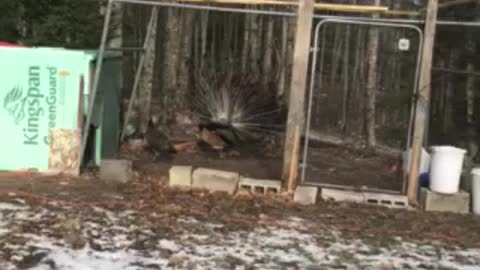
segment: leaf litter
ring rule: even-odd
[[[0,198],[0,269],[67,270],[208,269],[459,269],[464,270],[477,269],[480,264],[480,248],[464,239],[478,240],[476,232],[468,230],[479,222],[464,216],[428,214],[415,211],[403,211],[373,208],[355,205],[342,205],[324,202],[312,207],[300,207],[278,198],[262,198],[253,196],[233,198],[222,194],[209,194],[203,191],[171,190],[165,187],[164,179],[143,177],[133,184],[112,189],[128,203],[120,207],[115,203],[107,203],[106,198],[100,203],[101,196],[87,197],[88,190],[75,185],[61,187],[68,193],[54,191],[50,188],[38,186],[35,192],[38,196],[49,197],[49,202],[39,203],[16,192]],[[429,235],[427,231],[460,239],[461,244]],[[457,228],[463,223],[432,224],[441,220],[450,222],[454,219],[464,223],[463,228]],[[50,202],[65,200],[67,195],[72,201],[68,204]],[[80,203],[75,207],[74,199],[85,201],[89,199],[89,204]]]

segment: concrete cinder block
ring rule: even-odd
[[[192,181],[192,187],[197,188],[207,189],[213,192],[218,191],[222,192],[226,192],[232,195],[236,192],[238,185],[240,177],[238,173],[208,169],[203,168],[199,168],[193,172]]]
[[[323,200],[331,200],[338,201],[342,202],[342,201],[358,203],[362,203],[366,200],[363,194],[358,192],[349,191],[334,189],[326,188],[322,188],[321,192],[321,196]]]
[[[172,187],[191,187],[192,185],[192,172],[193,170],[192,166],[172,166],[169,171],[169,186]]]
[[[102,160],[100,163],[100,178],[107,181],[117,182],[121,183],[125,183],[131,180],[133,173],[132,165],[132,161],[128,160]]]
[[[443,194],[432,191],[426,188],[422,188],[420,195],[420,203],[422,208],[426,211],[430,211],[449,212],[465,214],[469,213],[470,198],[469,194],[463,191],[453,194]]]
[[[341,201],[357,203],[363,203],[373,205],[383,206],[391,208],[408,208],[408,199],[406,196],[393,194],[387,194],[364,192],[360,192],[341,190],[325,188],[322,188],[321,195],[322,199],[327,200],[332,199],[335,201]]]
[[[389,194],[373,193],[365,192],[363,193],[365,200],[366,204],[382,206],[392,208],[408,208],[409,204],[408,203],[408,197],[403,195]]]
[[[268,194],[270,193],[279,194],[281,190],[282,186],[282,185],[281,181],[273,180],[256,179],[250,178],[246,178],[242,177],[240,180],[239,186],[241,190],[247,190],[253,193],[258,194]]]
[[[317,187],[305,186],[298,186],[295,191],[294,196],[294,201],[301,204],[307,205],[316,203],[318,194],[318,189]]]

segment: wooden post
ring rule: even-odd
[[[411,204],[415,204],[417,201],[419,167],[421,152],[423,145],[425,133],[425,127],[428,126],[428,122],[431,88],[431,75],[433,54],[436,26],[438,7],[438,0],[429,0],[427,8],[424,36],[424,41],[422,51],[422,55],[419,82],[419,86],[416,103],[414,128],[413,132],[412,155],[408,183],[408,199]]]
[[[299,156],[300,152],[300,129],[298,125],[297,125],[295,129],[294,136],[294,144],[292,149],[290,167],[288,180],[287,185],[287,191],[289,194],[293,194],[295,190],[297,185]]]
[[[288,181],[291,159],[291,155],[293,151],[295,142],[294,137],[297,125],[302,131],[305,115],[305,102],[309,57],[314,7],[314,0],[300,0],[296,21],[296,30],[294,50],[293,67],[290,89],[288,117],[286,135],[284,149],[283,172],[282,176],[285,181]]]

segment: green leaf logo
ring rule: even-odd
[[[19,124],[25,117],[25,109],[27,98],[28,97],[22,97],[23,95],[23,91],[21,87],[19,86],[15,86],[12,90],[11,89],[5,97],[4,96],[3,105],[4,109],[6,110],[13,119],[16,125],[20,125]]]

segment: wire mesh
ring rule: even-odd
[[[401,165],[394,158],[386,158],[376,155],[367,155],[363,152],[348,150],[344,148],[319,146],[316,142],[353,146],[348,149],[361,149],[367,146],[372,146],[372,132],[367,132],[370,124],[373,128],[373,135],[375,146],[385,149],[387,153],[399,153],[406,147],[410,120],[412,98],[416,85],[418,59],[421,37],[418,30],[414,28],[393,27],[389,25],[378,25],[350,23],[327,22],[318,28],[318,39],[311,77],[313,84],[311,91],[309,143],[305,151],[306,166],[303,177],[304,181],[325,184],[365,187],[398,191],[402,189]],[[369,116],[374,114],[373,121],[368,122]]]
[[[454,145],[468,150],[468,156],[478,163],[479,156],[480,112],[479,106],[480,102],[479,92],[476,83],[480,78],[474,75],[441,71],[434,71],[432,75],[432,94],[430,116],[429,145]],[[453,64],[454,59],[448,59],[450,63],[441,62],[440,65]]]

